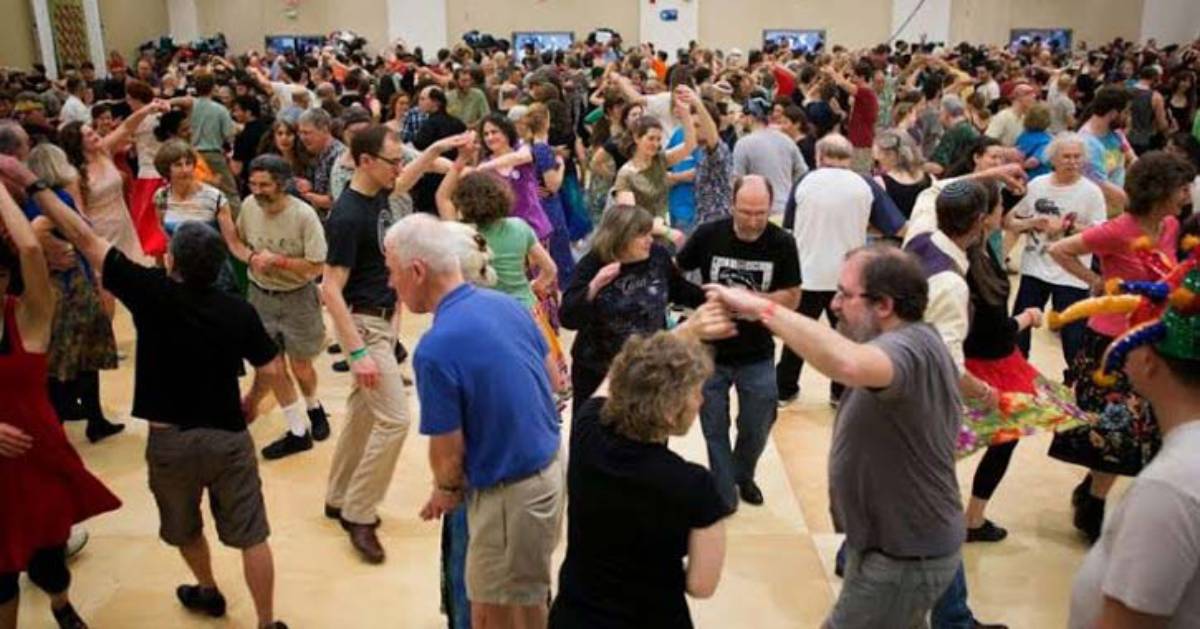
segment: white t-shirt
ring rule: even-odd
[[[67,98],[60,111],[60,120],[63,125],[72,122],[79,122],[90,125],[92,122],[92,118],[90,110],[82,100],[72,94]]]
[[[822,291],[835,291],[846,253],[865,244],[874,195],[862,175],[845,168],[819,168],[803,177],[796,187],[793,197],[796,205],[793,232],[795,236],[805,290]]]
[[[133,134],[138,164],[137,178],[142,179],[151,179],[162,178],[156,168],[154,161],[161,144],[155,136],[154,132],[159,123],[160,115],[156,113],[148,116],[141,122]]]
[[[1029,218],[1039,215],[1047,215],[1065,218],[1073,214],[1075,218],[1075,233],[1106,220],[1106,206],[1102,191],[1096,183],[1082,177],[1074,183],[1066,186],[1054,185],[1052,173],[1037,177],[1029,182],[1026,195],[1013,210],[1017,218]],[[1051,284],[1087,289],[1087,284],[1064,270],[1047,252],[1054,240],[1036,231],[1027,232],[1020,272]],[[1084,266],[1090,268],[1092,256],[1088,254],[1077,258]]]
[[[1200,456],[1200,421],[1193,421],[1177,427],[1164,436],[1162,449],[1134,481],[1123,499],[1106,519],[1101,538],[1091,549],[1075,578],[1071,602],[1069,626],[1073,629],[1089,629],[1097,625],[1106,595],[1143,614],[1171,617],[1168,628],[1200,627]]]
[[[663,135],[664,139],[671,137],[679,123],[675,117],[671,107],[671,92],[662,92],[662,93],[646,96],[646,100],[645,113],[654,117],[663,125]]]
[[[1193,212],[1200,212],[1200,175],[1197,175],[1193,183],[1191,191],[1191,197]]]

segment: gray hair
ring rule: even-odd
[[[497,274],[491,264],[493,253],[484,237],[472,226],[461,222],[447,221],[442,223],[446,229],[450,238],[450,243],[457,253],[462,273],[466,281],[479,286],[490,287],[494,286],[498,280]]]
[[[843,135],[836,133],[829,133],[816,142],[816,153],[818,158],[823,158],[841,160],[851,159],[853,154],[853,147],[849,140]]]
[[[255,157],[249,164],[247,173],[252,174],[260,171],[268,173],[274,180],[277,183],[282,186],[292,177],[292,172],[290,164],[280,156],[275,154],[268,153]]]
[[[304,111],[300,116],[298,120],[298,124],[306,124],[319,130],[328,131],[332,128],[332,119],[328,112],[323,109],[318,108]]]
[[[0,154],[14,156],[20,151],[24,140],[23,136],[24,131],[20,124],[14,120],[9,120],[0,120]]]
[[[28,167],[35,175],[53,187],[64,187],[78,180],[79,172],[70,162],[65,152],[56,145],[49,143],[43,143],[31,149],[27,161]]]
[[[1070,145],[1076,145],[1083,149],[1086,157],[1086,143],[1084,137],[1080,134],[1076,132],[1062,132],[1055,137],[1048,146],[1046,150],[1046,157],[1049,162],[1053,163],[1058,157],[1061,151],[1066,147]]]
[[[384,241],[386,251],[395,255],[401,263],[420,259],[434,273],[443,274],[461,270],[460,259],[461,241],[457,246],[450,231],[442,221],[431,215],[424,213],[417,213],[403,218],[392,225],[387,231]]]
[[[954,116],[959,116],[964,114],[966,110],[966,106],[962,99],[955,95],[948,95],[942,98],[941,105],[942,110],[949,115]]]

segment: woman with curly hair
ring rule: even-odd
[[[1136,476],[1157,451],[1161,443],[1151,406],[1133,391],[1125,375],[1119,372],[1114,383],[1099,384],[1093,377],[1110,343],[1129,329],[1126,315],[1097,313],[1089,317],[1082,344],[1072,366],[1078,407],[1095,415],[1095,422],[1078,430],[1059,432],[1052,446],[1051,455],[1070,463],[1085,465],[1091,470],[1073,492],[1074,524],[1093,542],[1099,538],[1107,495],[1117,475]],[[1129,200],[1123,214],[1053,244],[1048,253],[1065,271],[1085,282],[1096,296],[1104,293],[1108,280],[1157,280],[1160,261],[1176,262],[1180,224],[1177,216],[1188,201],[1195,170],[1184,158],[1161,151],[1144,154],[1128,171],[1124,188]],[[1091,253],[1099,259],[1099,274],[1080,262],[1078,257]]]
[[[701,343],[679,334],[660,332],[648,337],[633,336],[612,362],[607,396],[590,399],[573,418],[566,488],[569,494],[566,556],[559,575],[559,592],[550,612],[549,627],[639,627],[680,628],[693,626],[685,594],[701,599],[713,595],[719,581],[725,552],[724,520],[732,511],[719,495],[712,474],[700,465],[687,461],[668,448],[669,437],[686,435],[694,423],[703,397],[702,386],[714,368],[709,352]]]
[[[289,165],[295,177],[310,179],[314,161],[314,157],[309,154],[305,146],[299,139],[297,127],[291,122],[278,118],[273,124],[269,133],[265,134],[258,149],[257,154],[275,154],[281,156]],[[293,183],[288,185],[288,192],[294,194],[298,193]]]

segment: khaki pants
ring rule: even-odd
[[[375,389],[363,389],[354,384],[347,405],[347,418],[341,432],[333,458],[325,504],[341,509],[343,520],[359,524],[373,524],[376,520],[378,506],[386,494],[410,424],[408,400],[399,366],[394,355],[395,334],[389,321],[374,316],[352,315],[355,325],[381,374]]]

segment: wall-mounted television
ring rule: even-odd
[[[1010,30],[1010,48],[1014,50],[1032,43],[1041,43],[1048,44],[1051,50],[1067,52],[1071,51],[1073,32],[1070,28],[1020,28]]]
[[[554,51],[568,49],[574,44],[574,32],[564,31],[514,31],[512,39],[512,47],[515,52],[516,58],[519,62],[524,56],[530,46],[536,54],[549,50]]]
[[[269,35],[264,38],[264,46],[266,50],[281,54],[292,53],[303,55],[314,49],[318,49],[325,45],[326,37],[321,35]]]
[[[826,31],[822,29],[763,29],[763,44],[773,44],[795,51],[801,51],[806,53],[815,52],[823,48],[826,40]]]

